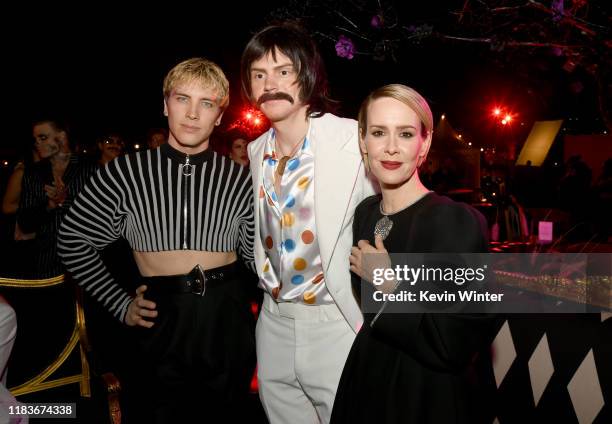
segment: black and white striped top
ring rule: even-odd
[[[48,278],[64,274],[64,268],[57,254],[57,232],[65,215],[69,209],[74,199],[86,184],[96,170],[96,164],[86,159],[72,154],[62,177],[66,192],[66,198],[62,204],[52,209],[48,209],[49,199],[45,191],[45,185],[54,185],[54,180],[51,162],[47,159],[27,166],[22,179],[22,188],[17,218],[21,230],[25,233],[36,233],[31,259],[32,269],[22,271],[25,278]]]
[[[254,270],[253,248],[254,236],[253,197],[249,170],[209,149],[199,154],[189,156],[165,144],[158,148],[117,158],[98,171],[77,198],[62,224],[59,234],[58,251],[65,265],[79,285],[101,302],[122,322],[132,296],[114,280],[102,262],[98,251],[123,235],[133,250],[144,252],[183,250],[214,251],[219,252],[237,251],[249,267]]]

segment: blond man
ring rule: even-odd
[[[217,154],[209,148],[209,138],[215,126],[219,125],[229,99],[229,83],[220,68],[206,59],[194,58],[180,63],[169,72],[164,81],[164,114],[168,117],[169,141],[156,148],[117,158],[100,170],[77,199],[60,230],[59,250],[65,264],[77,282],[121,321],[136,328],[141,352],[141,393],[145,405],[137,417],[145,422],[183,422],[196,416],[221,418],[233,412],[246,394],[254,360],[253,326],[237,263],[238,254],[253,270],[253,198],[248,170]],[[98,256],[98,250],[120,237],[124,237],[129,242],[142,277],[134,297],[110,275]]]

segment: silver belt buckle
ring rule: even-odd
[[[192,274],[194,274],[192,293],[202,296],[204,296],[206,289],[206,278],[205,273],[203,268],[199,264],[194,267]]]

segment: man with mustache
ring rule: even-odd
[[[351,345],[362,321],[362,316],[351,290],[348,258],[352,240],[351,226],[354,208],[360,201],[375,191],[366,177],[360,155],[356,121],[337,117],[329,113],[333,105],[327,93],[327,83],[322,61],[314,42],[303,29],[292,24],[266,27],[250,40],[242,56],[241,73],[243,92],[252,103],[257,105],[270,121],[272,128],[249,145],[249,153],[255,199],[255,258],[260,285],[264,290],[264,300],[256,331],[259,391],[264,408],[271,423],[329,422],[338,381]]]

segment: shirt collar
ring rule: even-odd
[[[189,157],[189,162],[194,165],[199,165],[207,161],[211,160],[214,156],[214,152],[210,146],[202,152],[192,155],[188,155],[178,150],[174,148],[167,143],[160,146],[160,150],[163,155],[171,159],[180,163],[185,163],[187,156]]]
[[[275,139],[275,131],[273,127],[269,129],[264,152],[264,160],[272,159],[273,160],[278,160],[278,155],[275,150],[276,146]],[[309,123],[307,131],[306,136],[301,146],[296,153],[298,157],[304,154],[311,156],[315,155],[314,154],[312,144],[311,130],[312,126],[312,118],[307,118],[309,119]]]

